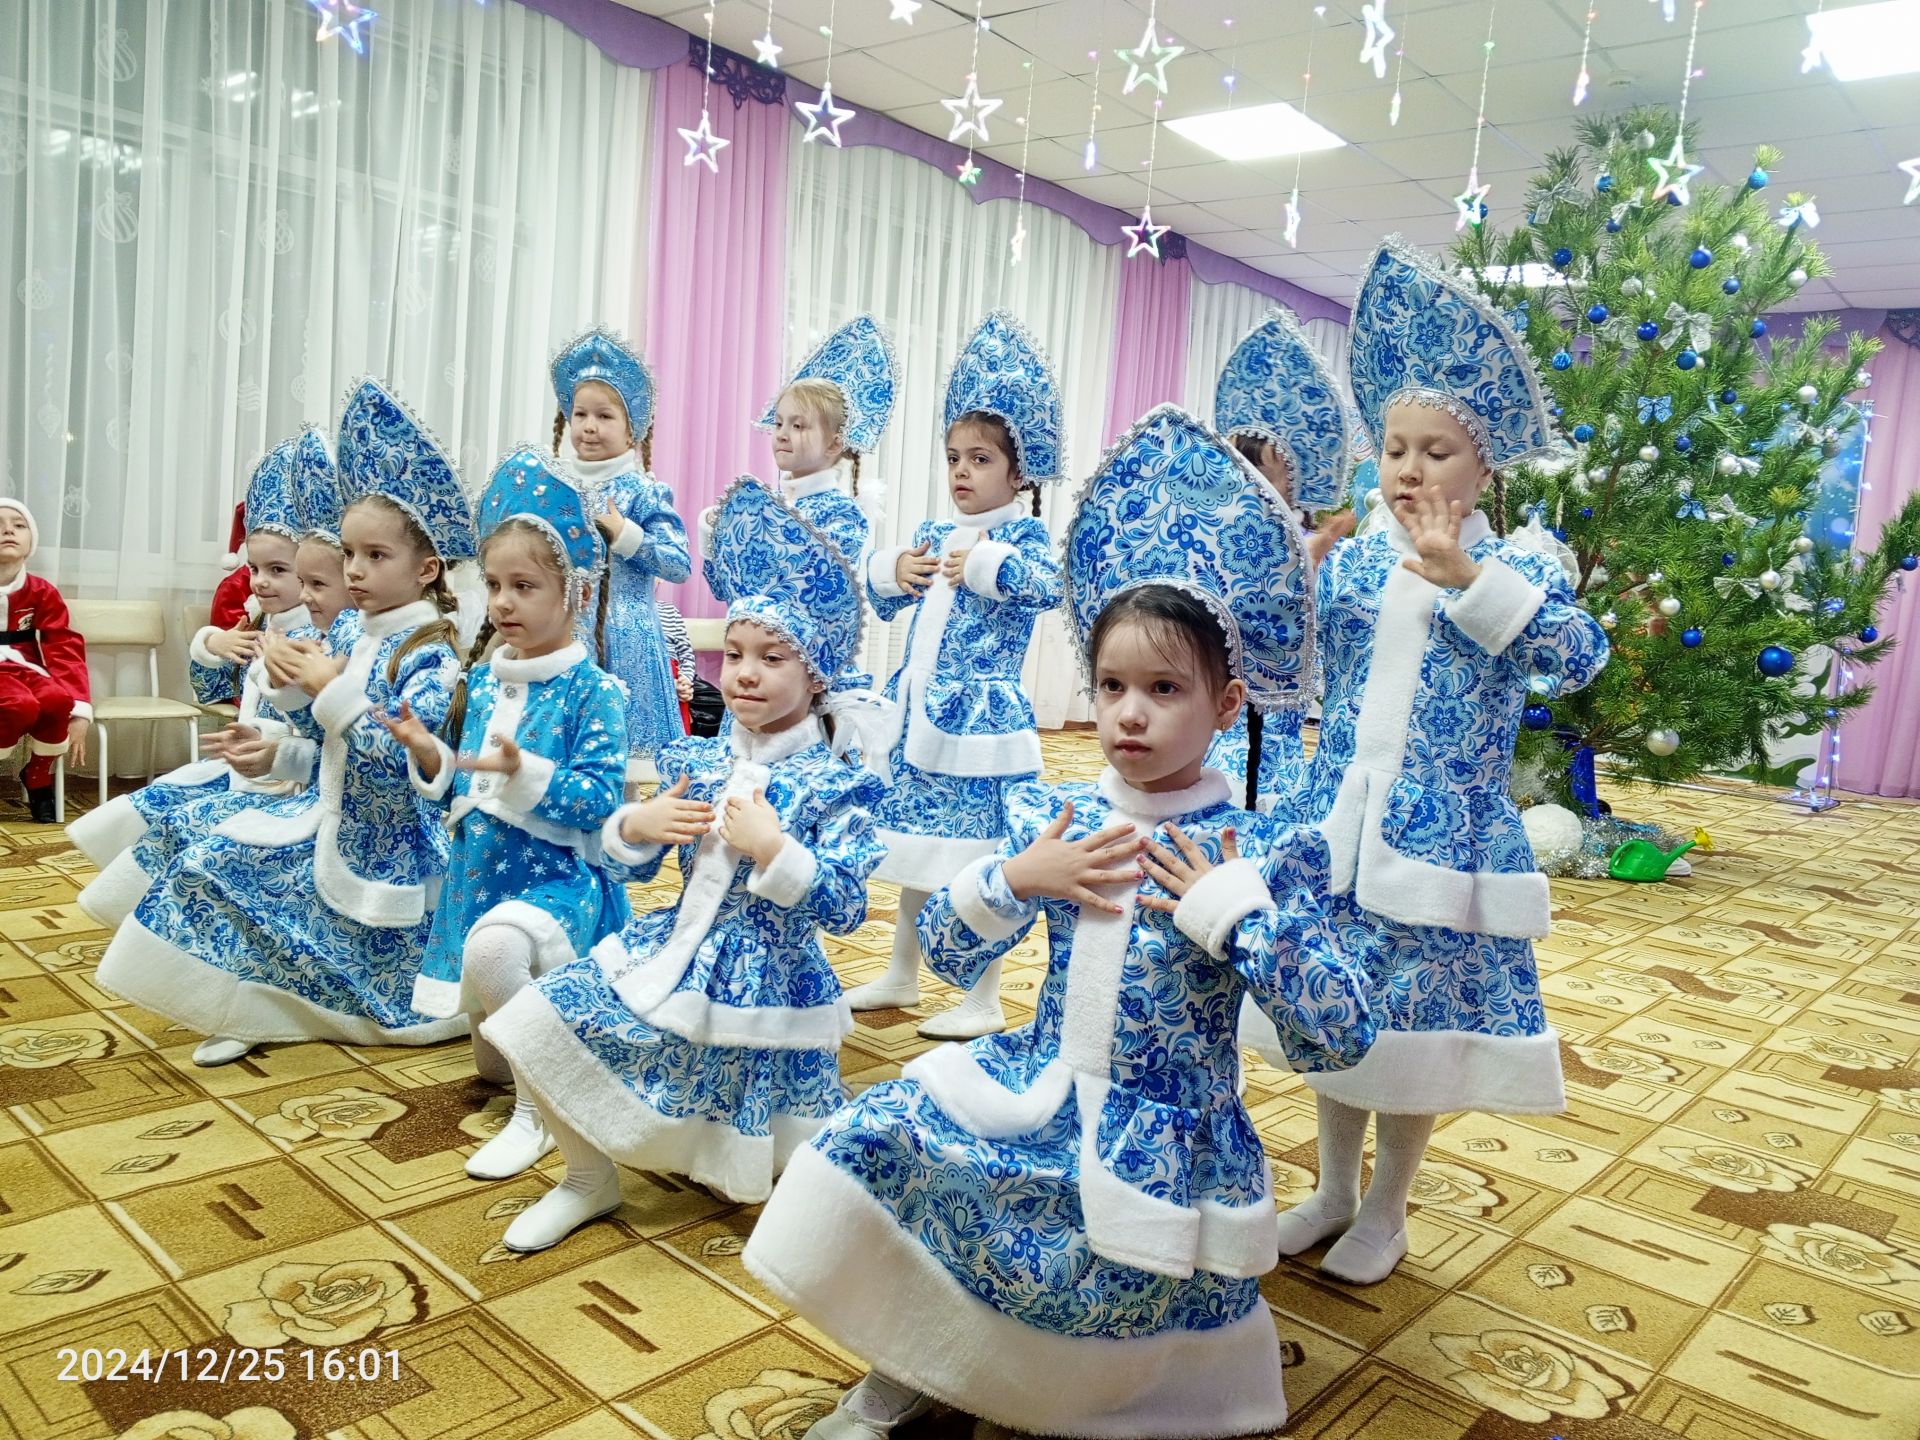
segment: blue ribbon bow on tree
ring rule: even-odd
[[[1638,419],[1640,423],[1660,423],[1670,420],[1672,415],[1672,399],[1670,395],[1651,397],[1642,395],[1638,399]]]

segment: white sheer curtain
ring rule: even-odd
[[[1203,421],[1212,424],[1214,389],[1220,372],[1237,343],[1278,302],[1246,286],[1231,282],[1208,284],[1196,279],[1190,294],[1190,326],[1185,387],[1187,408]],[[1318,319],[1302,322],[1305,334],[1327,360],[1345,393],[1347,388],[1348,327],[1331,319]]]
[[[875,545],[903,543],[922,519],[949,513],[939,420],[947,366],[973,324],[988,310],[1002,305],[1017,314],[1050,352],[1063,382],[1069,481],[1046,491],[1043,516],[1058,537],[1078,481],[1097,463],[1111,353],[1112,315],[1118,288],[1118,248],[1099,244],[1068,219],[1034,206],[1026,207],[1023,259],[1009,263],[1017,206],[1002,200],[976,205],[949,174],[904,155],[877,148],[838,149],[796,143],[795,174],[790,199],[789,361],[796,361],[816,336],[866,310],[886,322],[895,336],[903,371],[903,389],[887,439],[863,470],[862,492],[875,477],[885,484],[883,512],[875,524]],[[1077,666],[1060,616],[1043,619],[1028,655],[1025,678],[1043,729],[1083,716]],[[882,678],[901,662],[908,620],[871,628],[862,662]]]
[[[36,566],[74,593],[163,599],[173,628],[181,601],[205,597],[219,577],[229,511],[259,453],[307,420],[332,428],[343,388],[363,372],[389,379],[455,452],[472,488],[507,443],[544,434],[553,414],[544,365],[553,343],[598,318],[634,326],[636,239],[649,76],[615,64],[563,25],[518,6],[383,0],[362,57],[337,39],[315,43],[316,15],[305,5],[239,0],[9,0],[0,12],[0,487],[35,506],[43,538]]]

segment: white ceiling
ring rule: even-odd
[[[1300,248],[1288,248],[1280,229],[1296,161],[1226,162],[1161,127],[1153,182],[1154,220],[1259,269],[1345,303],[1378,237],[1392,229],[1436,248],[1453,239],[1453,205],[1471,158],[1489,3],[1498,5],[1480,166],[1497,226],[1516,223],[1528,180],[1549,150],[1571,145],[1584,16],[1594,9],[1588,111],[1678,101],[1692,5],[1678,0],[1676,22],[1663,22],[1660,0],[1388,0],[1386,13],[1406,51],[1400,124],[1387,123],[1394,69],[1381,81],[1361,63],[1361,0],[1328,0],[1316,22],[1312,0],[1160,0],[1159,31],[1188,52],[1170,64],[1163,120],[1225,107],[1232,72],[1234,105],[1299,100],[1310,29],[1315,50],[1308,113],[1350,142],[1346,148],[1303,157]],[[1774,143],[1786,156],[1771,172],[1779,204],[1790,189],[1815,193],[1823,222],[1815,235],[1837,272],[1804,287],[1796,308],[1920,306],[1920,203],[1906,208],[1900,161],[1920,154],[1920,73],[1848,84],[1799,69],[1811,0],[1720,0],[1703,8],[1689,112],[1702,125],[1706,179],[1733,182],[1746,176],[1755,144]],[[1143,203],[1154,90],[1120,94],[1126,68],[1112,53],[1137,43],[1147,22],[1147,0],[983,0],[978,72],[982,94],[1002,98],[984,154],[1018,167],[1029,58],[1035,60],[1029,173],[1134,214]],[[813,86],[822,83],[829,11],[834,14],[833,88],[840,99],[945,138],[952,118],[939,102],[965,85],[973,6],[960,0],[927,0],[910,25],[889,19],[889,0],[773,0],[772,28],[788,72]],[[767,0],[715,0],[715,42],[746,55],[767,25]],[[620,0],[697,34],[707,7],[678,0]],[[1095,46],[1102,52],[1098,170],[1083,170]]]

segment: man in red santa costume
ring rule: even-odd
[[[25,736],[31,755],[21,774],[33,822],[51,824],[54,820],[54,760],[65,753],[76,763],[84,761],[86,737],[92,712],[83,638],[70,626],[67,604],[53,583],[27,572],[26,565],[38,545],[37,525],[24,502],[0,497],[0,595],[6,610],[0,622],[0,750],[10,749]]]

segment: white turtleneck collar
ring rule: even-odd
[[[956,513],[953,517],[953,523],[957,526],[985,531],[1013,521],[1030,512],[1024,500],[1017,498],[1004,505],[987,511],[974,514]]]
[[[545,655],[534,657],[520,657],[511,645],[502,645],[489,657],[488,664],[497,680],[524,683],[533,683],[550,680],[564,673],[586,658],[585,648],[580,642],[573,642]]]
[[[629,449],[609,459],[601,461],[587,461],[575,455],[568,457],[568,465],[577,477],[590,485],[596,486],[615,476],[635,471],[639,467],[636,451]]]
[[[1101,793],[1116,809],[1131,817],[1157,822],[1231,801],[1233,792],[1229,780],[1216,769],[1203,768],[1197,781],[1192,785],[1179,790],[1152,793],[1138,790],[1125,782],[1110,764],[1099,777],[1098,786]]]
[[[783,472],[780,481],[780,492],[784,499],[791,503],[821,492],[838,490],[839,473],[838,466],[830,466],[825,469],[797,478]]]
[[[265,617],[265,627],[269,632],[282,633],[313,625],[309,609],[303,605],[297,605],[287,610]]]
[[[440,611],[432,601],[424,599],[376,613],[361,612],[361,629],[365,636],[380,639],[430,623],[443,617]]]
[[[824,730],[817,716],[810,714],[794,725],[776,732],[764,733],[752,731],[736,720],[730,729],[730,746],[735,760],[769,766],[809,748],[824,739]]]
[[[1460,547],[1465,551],[1492,534],[1490,523],[1483,511],[1475,510],[1463,518],[1459,540]],[[1417,552],[1408,532],[1398,518],[1388,510],[1386,531],[1390,545],[1396,553],[1408,556]]]

